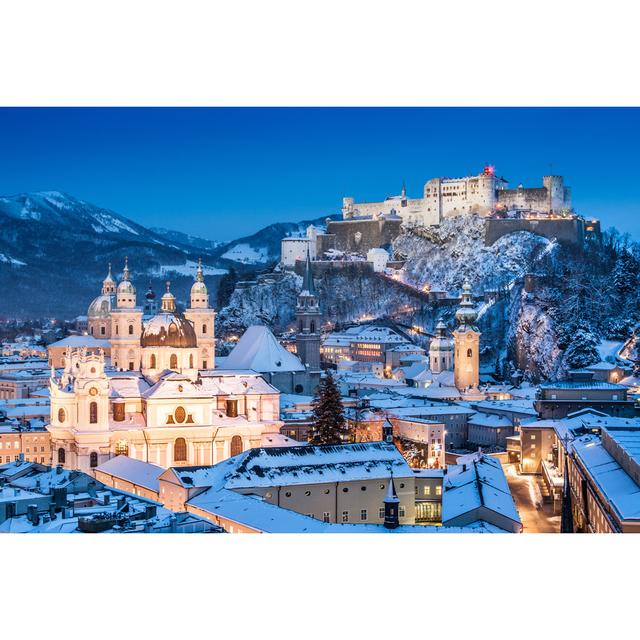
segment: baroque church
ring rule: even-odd
[[[189,307],[181,314],[168,284],[158,310],[154,292],[148,290],[143,307],[138,306],[136,290],[131,280],[126,259],[121,281],[116,285],[110,268],[99,296],[89,305],[88,317],[89,337],[109,346],[94,349],[68,347],[65,351],[61,369],[56,371],[53,364],[50,383],[51,411],[49,428],[55,461],[65,467],[89,471],[114,456],[121,454],[162,466],[207,465],[216,463],[252,447],[286,445],[288,440],[280,435],[279,389],[253,368],[215,368],[215,312],[211,307],[200,261],[191,291]],[[306,312],[314,321],[312,336],[317,332],[319,354],[319,317],[310,306]],[[305,372],[310,368],[291,355]]]

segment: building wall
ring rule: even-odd
[[[370,249],[387,246],[400,234],[402,222],[401,218],[384,219],[367,219],[332,221],[327,223],[327,233],[335,236],[335,248],[340,251],[345,251],[359,254],[365,256]]]
[[[527,427],[522,425],[520,429],[521,433],[521,472],[525,473],[538,474],[542,472],[542,460],[547,460],[552,451],[556,440],[555,431],[551,428],[541,428]]]

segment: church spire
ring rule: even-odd
[[[406,199],[406,187],[405,180],[403,179],[401,195],[402,199]]]
[[[125,256],[124,266],[123,273],[123,280],[127,281],[130,279],[129,276],[128,260],[128,256]]]
[[[161,306],[162,312],[167,313],[175,313],[176,310],[175,299],[174,295],[170,291],[170,281],[166,281],[166,293],[162,297],[161,302]]]
[[[196,275],[196,281],[198,282],[202,282],[204,281],[202,264],[202,259],[200,256],[198,259],[198,265]]]
[[[315,292],[311,262],[309,249],[307,246],[307,253],[304,272],[302,290],[303,296],[306,292],[306,295],[315,296]]]
[[[108,273],[103,281],[102,290],[102,295],[110,295],[114,293],[116,288],[116,284],[112,276],[112,266],[110,261],[108,264]]]

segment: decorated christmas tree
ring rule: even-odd
[[[347,435],[347,430],[344,415],[344,411],[339,390],[332,375],[329,370],[326,375],[322,378],[317,388],[313,402],[313,424],[309,443],[314,445],[335,444],[340,444]]]

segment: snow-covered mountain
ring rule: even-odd
[[[73,317],[84,313],[89,302],[98,292],[110,261],[116,275],[121,270],[125,255],[129,255],[132,274],[141,298],[151,281],[157,293],[164,288],[163,281],[170,277],[174,282],[174,291],[179,299],[186,299],[198,256],[202,256],[210,275],[219,275],[225,272],[217,267],[217,261],[211,252],[158,234],[119,214],[60,192],[38,192],[0,198],[0,283],[3,293],[0,309],[0,316],[17,317]]]

